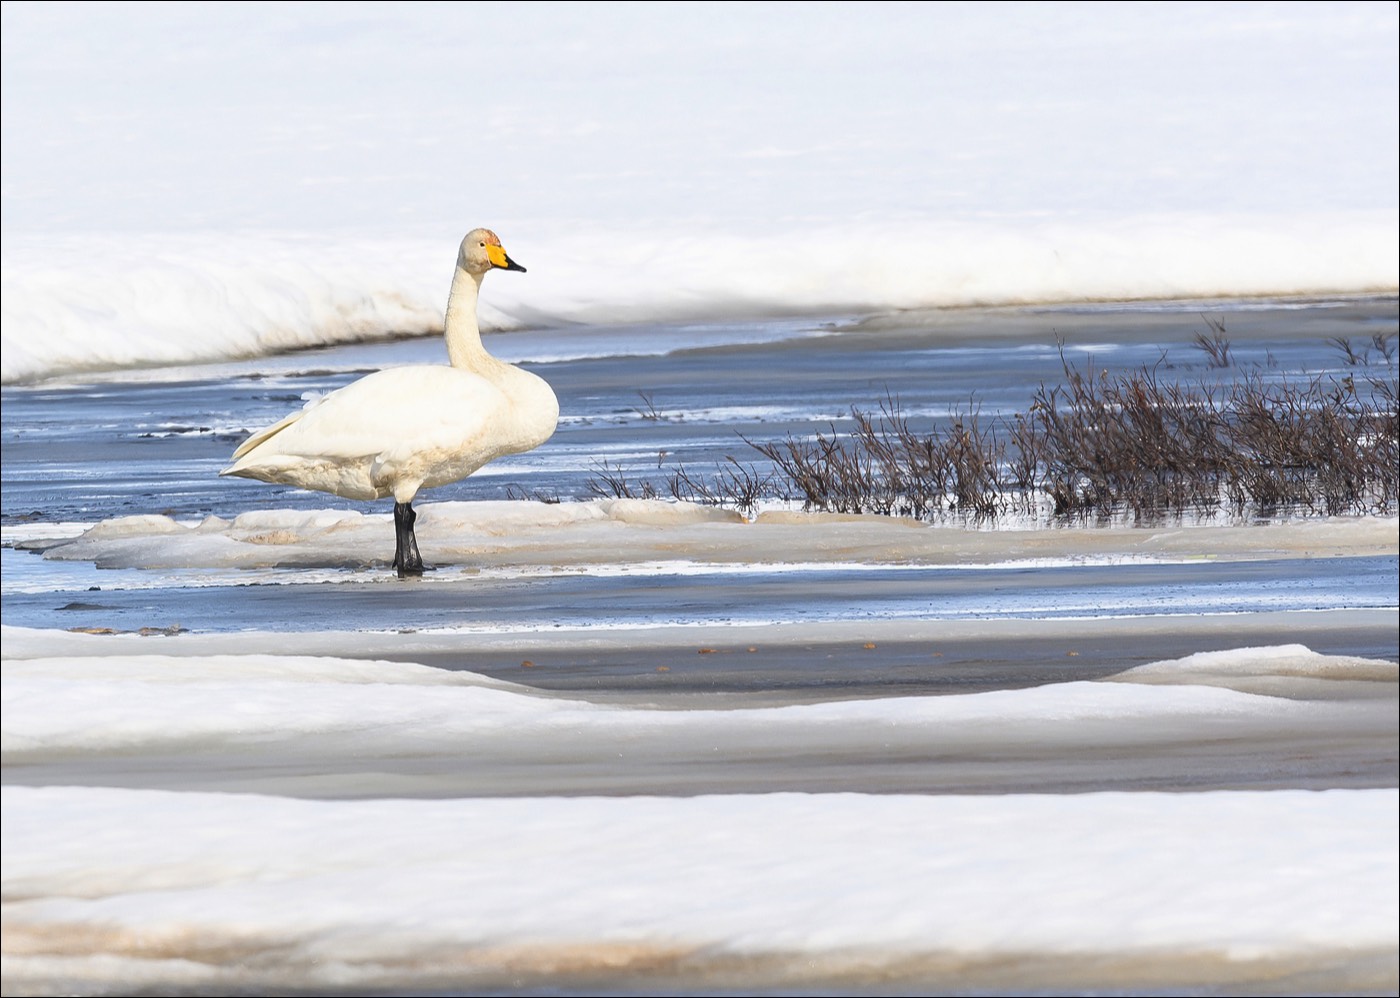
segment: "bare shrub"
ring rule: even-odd
[[[765,498],[771,497],[777,488],[775,472],[758,470],[754,465],[743,465],[735,457],[727,456],[725,461],[710,478],[692,472],[683,466],[679,467],[669,480],[669,489],[673,498],[710,505],[730,506],[747,516],[752,516]]]
[[[1201,315],[1202,320],[1207,324],[1209,332],[1196,331],[1193,338],[1193,345],[1206,354],[1210,366],[1214,368],[1229,368],[1233,362],[1230,356],[1230,346],[1223,318],[1211,318]]]
[[[528,492],[522,487],[513,483],[506,487],[506,498],[515,501],[532,501],[547,504],[558,504],[562,501],[557,492],[547,492],[541,489]]]
[[[614,466],[604,460],[595,463],[596,474],[588,482],[588,487],[591,494],[601,498],[631,498],[654,499],[659,495],[653,483],[648,479],[635,480],[629,477],[624,469]]]
[[[1372,346],[1387,365],[1395,363],[1395,350],[1396,336],[1377,333],[1371,337]]]
[[[1365,463],[1370,473],[1373,491],[1372,508],[1379,513],[1393,510],[1400,501],[1400,401],[1396,370],[1392,365],[1388,377],[1368,379],[1372,403],[1367,414],[1363,442],[1366,453]]]
[[[918,429],[895,397],[887,397],[874,412],[853,407],[849,431],[832,425],[809,436],[746,443],[767,462],[766,468],[729,458],[709,477],[682,467],[670,475],[668,492],[676,498],[735,507],[751,515],[766,498],[800,502],[808,510],[973,520],[1036,509],[1044,496],[1060,520],[1129,516],[1137,523],[1230,510],[1237,516],[1394,512],[1400,490],[1396,372],[1393,363],[1387,376],[1266,380],[1254,370],[1226,385],[1162,380],[1158,365],[1118,374],[1072,366],[1062,355],[1064,378],[1057,386],[1040,385],[1026,412],[985,418],[975,396],[943,418]],[[589,489],[598,496],[655,498],[660,490],[604,463]],[[1214,355],[1228,359],[1228,342]]]
[[[832,425],[829,434],[817,433],[813,438],[797,438],[790,435],[782,442],[748,443],[773,464],[777,472],[791,484],[790,492],[803,500],[805,508],[845,513],[891,513],[895,510],[889,502],[875,468],[880,459],[879,455],[857,445],[854,440],[846,442]]]
[[[1339,336],[1330,338],[1327,342],[1331,345],[1341,354],[1344,361],[1348,366],[1357,366],[1369,363],[1368,349],[1363,347],[1358,351],[1349,338]]]
[[[1340,354],[1343,361],[1347,366],[1370,366],[1378,356],[1381,363],[1392,365],[1395,361],[1395,337],[1379,333],[1371,335],[1368,344],[1354,345],[1349,338],[1340,336],[1330,338],[1326,341]]]
[[[844,436],[833,427],[808,439],[789,436],[781,441],[749,444],[774,465],[775,473],[791,484],[790,494],[803,502],[804,508],[845,513],[874,513],[924,518],[949,513],[983,518],[997,514],[1006,491],[1002,467],[1006,446],[993,421],[983,420],[977,400],[953,412],[948,427],[935,426],[923,432],[914,429],[895,398],[887,398],[875,412],[852,408],[853,429]]]

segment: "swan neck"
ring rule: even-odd
[[[476,313],[480,286],[483,274],[471,274],[459,265],[454,274],[445,315],[445,336],[450,365],[457,368],[476,369],[488,355],[483,347]]]

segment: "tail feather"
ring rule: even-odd
[[[234,452],[232,457],[236,461],[302,417],[304,410],[292,413],[277,422],[254,433],[245,440]]]

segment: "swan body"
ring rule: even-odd
[[[558,400],[544,379],[492,357],[482,346],[475,308],[482,279],[490,269],[525,270],[507,256],[494,232],[476,228],[462,240],[446,313],[445,334],[450,364],[401,367],[376,372],[307,404],[303,409],[253,434],[233,453],[234,462],[220,473],[296,486],[363,501],[394,496],[397,544],[394,564],[400,575],[420,574],[423,568],[413,532],[412,502],[419,490],[461,480],[496,458],[533,449],[553,435],[558,415]]]

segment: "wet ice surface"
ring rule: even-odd
[[[409,342],[4,391],[4,608],[5,977],[33,991],[248,990],[629,993],[1051,993],[1393,992],[1396,973],[1396,524],[1394,518],[1062,528],[1022,521],[972,527],[800,514],[772,502],[755,522],[707,508],[589,497],[599,459],[639,474],[676,460],[699,467],[756,440],[806,432],[894,393],[920,420],[946,416],[976,387],[985,411],[1013,411],[1062,369],[1050,326],[1076,362],[1133,367],[1163,356],[1188,378],[1206,375],[1188,344],[1198,314],[1159,307],[940,314],[835,331],[825,323],[608,331],[567,361],[550,334],[499,337],[494,349],[557,359],[536,366],[558,389],[565,417],[550,444],[420,500],[420,543],[433,570],[417,581],[393,578],[387,509],[215,476],[242,433],[371,367],[432,357],[438,343]],[[1324,338],[1395,324],[1392,301],[1230,312],[1239,357],[1266,377],[1337,369]],[[687,350],[656,354],[659,337],[689,337]],[[563,502],[506,500],[513,490]]]
[[[192,570],[162,573],[163,587],[154,588],[148,572],[79,573],[78,585],[8,596],[5,620],[19,626],[104,628],[133,631],[143,627],[212,630],[305,630],[305,619],[285,613],[287,600],[327,624],[377,630],[440,629],[480,630],[590,626],[627,627],[656,624],[723,625],[844,620],[1029,617],[1042,619],[1164,614],[1177,615],[1394,607],[1397,564],[1393,556],[1219,563],[1203,559],[1182,563],[961,568],[937,566],[728,566],[651,564],[626,573],[596,573],[586,566],[467,570],[441,569],[430,579],[405,587],[381,564],[379,579],[364,581],[364,568],[299,579],[294,570],[261,571],[244,581]],[[132,588],[123,588],[122,575],[135,576]]]

